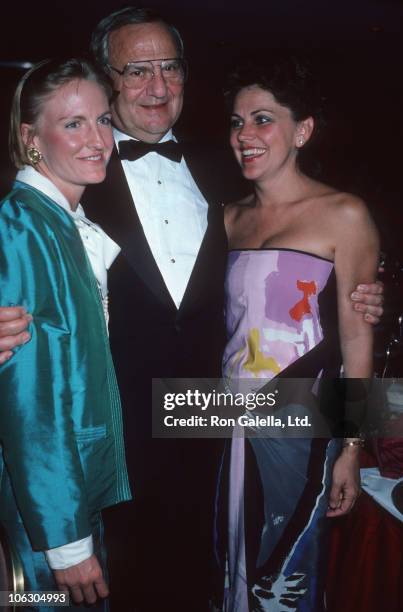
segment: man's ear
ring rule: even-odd
[[[313,117],[308,117],[304,120],[299,122],[297,126],[296,133],[296,144],[297,148],[301,148],[310,138],[314,129],[314,121]]]

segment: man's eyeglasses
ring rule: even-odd
[[[142,87],[154,78],[156,69],[159,69],[161,74],[165,81],[178,84],[182,84],[186,80],[187,72],[187,64],[185,60],[181,58],[171,58],[165,59],[148,60],[132,62],[127,63],[122,71],[108,64],[109,69],[117,73],[123,77],[124,85],[129,88],[137,89]]]

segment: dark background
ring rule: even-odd
[[[169,0],[145,4],[159,10],[165,19],[175,24],[182,33],[191,70],[186,92],[185,109],[177,129],[192,140],[220,145],[227,140],[227,120],[221,90],[224,73],[234,58],[251,51],[266,56],[273,49],[289,48],[310,54],[322,83],[327,123],[318,146],[319,178],[340,189],[353,192],[366,200],[380,229],[387,265],[386,281],[391,290],[389,302],[395,310],[402,284],[403,199],[402,163],[403,133],[403,40],[401,34],[403,7],[402,0],[235,0]],[[103,0],[93,3],[76,0],[3,3],[1,10],[0,53],[2,88],[0,103],[0,161],[3,172],[2,194],[13,172],[7,160],[7,131],[11,93],[22,72],[3,63],[26,60],[33,62],[55,55],[77,55],[87,50],[91,30],[103,16],[127,4]]]

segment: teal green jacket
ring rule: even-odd
[[[20,348],[7,363],[0,367],[0,441],[2,448],[0,455],[0,522],[22,521],[34,550],[45,550],[78,540],[91,534],[91,517],[102,508],[131,498],[125,462],[120,401],[97,284],[79,234],[70,215],[41,192],[23,183],[16,182],[12,191],[0,204],[0,305],[23,305],[34,317],[30,328],[32,339]]]

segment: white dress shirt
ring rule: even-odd
[[[83,208],[79,204],[76,211],[72,211],[66,198],[49,179],[42,175],[29,165],[17,173],[16,180],[23,182],[39,190],[64,209],[71,215],[78,230],[97,281],[103,305],[104,313],[107,321],[107,270],[110,266],[120,251],[120,247],[97,225],[88,220],[84,214]],[[45,551],[47,562],[52,570],[65,569],[89,558],[93,553],[93,542],[92,535],[77,541]]]
[[[179,163],[170,160],[153,151],[134,161],[122,160],[122,166],[127,180],[134,204],[151,251],[174,302],[179,307],[191,275],[207,226],[208,205],[196,184],[183,157]],[[117,146],[120,140],[129,140],[128,136],[114,128],[115,141]],[[170,130],[159,142],[175,139]]]

